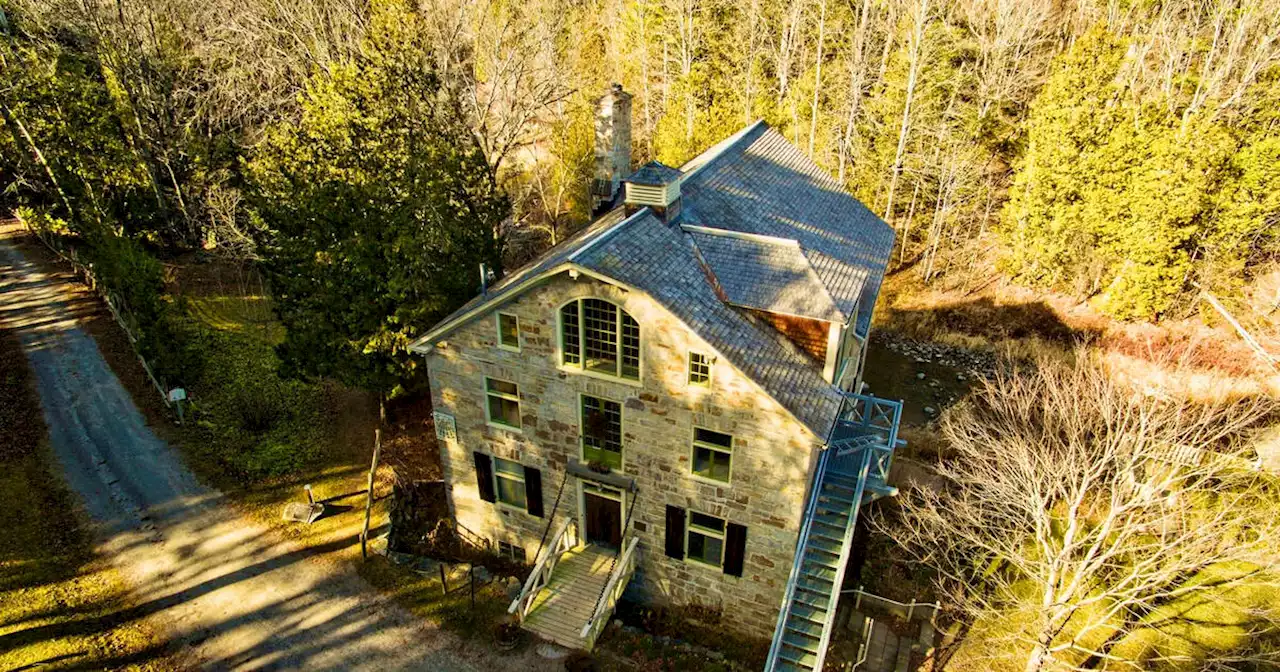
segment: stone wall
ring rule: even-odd
[[[450,333],[428,358],[434,409],[455,415],[458,441],[441,441],[444,476],[450,487],[450,503],[460,524],[486,537],[523,546],[531,563],[554,507],[556,522],[579,513],[579,478],[565,475],[568,458],[579,458],[579,393],[615,400],[623,405],[624,472],[637,481],[632,526],[640,538],[641,566],[630,588],[631,596],[660,604],[696,604],[724,610],[727,623],[744,635],[769,637],[775,626],[793,556],[809,476],[820,441],[763,391],[718,356],[709,388],[687,385],[688,350],[717,354],[650,297],[583,277],[573,280],[563,273]],[[640,382],[601,379],[559,367],[556,317],[560,306],[577,297],[598,297],[617,303],[640,323],[642,346]],[[664,555],[665,505],[673,505],[723,518],[748,527],[743,577],[732,577],[713,567]],[[484,452],[541,469],[545,518],[479,499],[472,451]],[[694,425],[734,435],[732,482],[723,484],[697,478],[690,473]],[[484,376],[518,383],[523,427],[518,431],[488,425],[485,413]],[[495,312],[518,314],[521,334],[520,352],[498,348]]]

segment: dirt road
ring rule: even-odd
[[[377,593],[343,564],[318,559],[332,548],[302,548],[233,513],[216,493],[199,484],[177,454],[154,435],[101,355],[93,339],[76,325],[65,300],[64,287],[26,260],[10,241],[0,237],[0,320],[17,331],[35,375],[52,447],[69,483],[100,529],[101,549],[123,573],[138,598],[131,617],[149,619],[171,638],[193,664],[206,669],[407,670],[470,670],[493,667],[484,652],[472,650],[453,635],[428,626]],[[0,636],[0,648],[35,641],[43,635],[41,625]]]

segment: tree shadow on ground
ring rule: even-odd
[[[992,343],[1016,339],[1037,338],[1060,345],[1071,346],[1076,343],[1093,341],[1101,334],[1097,329],[1077,327],[1067,324],[1051,306],[1043,301],[1016,303],[998,303],[988,296],[976,299],[917,309],[904,309],[886,305],[881,306],[883,327],[909,337],[930,340],[947,333],[986,339]]]

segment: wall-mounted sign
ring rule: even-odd
[[[455,418],[450,414],[438,411],[433,412],[436,435],[439,440],[446,441],[457,441]]]

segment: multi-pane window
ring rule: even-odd
[[[702,386],[709,386],[711,379],[711,360],[709,356],[702,353],[689,352],[688,381],[690,384]]]
[[[581,400],[583,459],[589,462],[600,462],[618,470],[622,465],[622,442],[621,405],[615,402],[590,396],[582,395]]]
[[[688,559],[718,567],[722,566],[723,562],[726,523],[724,519],[690,511],[687,529],[686,555]]]
[[[732,442],[732,436],[722,433],[696,427],[694,433],[692,471],[695,475],[723,482],[729,482],[731,470]]]
[[[497,322],[499,345],[505,349],[520,350],[518,316],[511,314],[497,313]]]
[[[498,540],[497,544],[499,555],[517,562],[523,563],[527,561],[524,548],[516,544]]]
[[[498,501],[521,509],[527,509],[527,498],[525,484],[525,474],[524,467],[517,462],[494,457],[495,494]]]
[[[514,383],[486,377],[485,381],[487,401],[487,413],[489,422],[495,424],[517,429],[521,426],[518,386]]]
[[[628,314],[616,305],[600,299],[588,298],[567,303],[560,312],[562,364],[597,373],[634,380],[639,379],[640,353],[640,333],[638,323]]]

